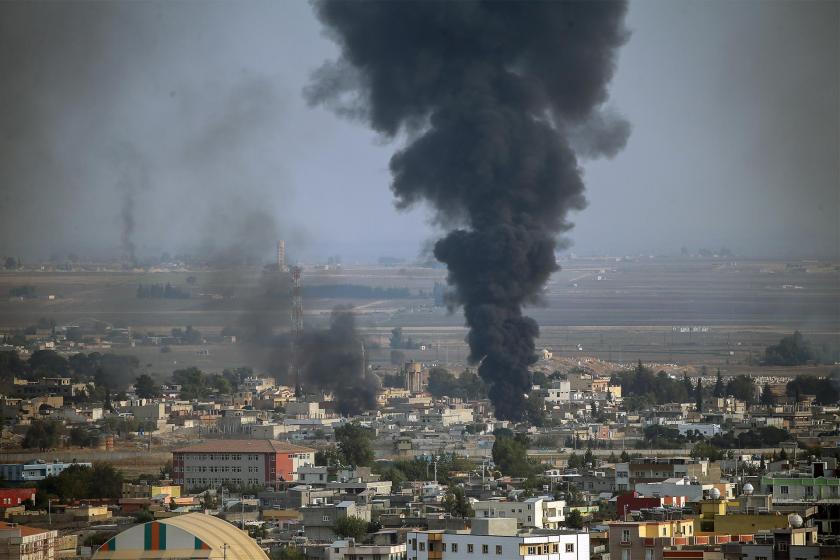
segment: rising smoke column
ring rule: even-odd
[[[479,374],[489,385],[498,418],[519,419],[524,415],[524,396],[530,388],[529,366],[535,361],[536,322],[522,313],[524,305],[538,302],[547,280],[558,267],[554,258],[559,235],[571,227],[566,213],[585,207],[584,188],[576,152],[584,156],[611,155],[624,145],[630,127],[603,108],[618,49],[628,37],[623,24],[626,8],[624,2],[357,2],[326,0],[315,3],[317,14],[341,48],[341,59],[319,69],[306,92],[311,103],[323,103],[342,114],[363,118],[377,131],[391,138],[407,132],[407,145],[391,158],[392,187],[400,209],[424,200],[436,208],[438,223],[453,229],[433,248],[436,258],[447,265],[454,303],[464,307],[471,361],[479,364]]]
[[[121,206],[119,216],[121,231],[121,248],[127,265],[134,268],[137,264],[136,249],[134,237],[136,227],[135,212],[135,198],[138,193],[149,189],[149,175],[148,164],[136,148],[128,143],[118,143],[111,151],[111,157],[118,177],[116,186],[121,198]]]
[[[332,313],[329,329],[304,332],[300,343],[300,362],[302,377],[301,382],[305,388],[332,391],[338,411],[344,415],[356,415],[376,408],[376,393],[379,388],[379,378],[366,370],[364,344],[357,330],[353,313],[344,309],[335,309]]]

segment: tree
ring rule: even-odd
[[[355,466],[368,466],[373,462],[374,456],[371,442],[372,436],[372,431],[355,423],[349,423],[335,429],[335,436],[338,448],[341,454],[345,464]]]
[[[62,377],[70,375],[70,370],[68,360],[54,351],[50,350],[38,350],[33,352],[29,359],[29,365],[32,371],[39,376],[54,377]]]
[[[688,373],[684,373],[683,381],[683,385],[685,389],[687,396],[691,397],[694,393],[694,388],[687,374]]]
[[[726,394],[740,400],[744,401],[749,405],[753,404],[755,401],[756,388],[751,377],[744,375],[740,375],[733,378],[727,383],[726,390]]]
[[[4,268],[8,270],[11,270],[17,268],[17,260],[13,257],[6,257],[4,261]]]
[[[403,332],[401,327],[394,327],[391,332],[391,336],[389,337],[390,348],[395,349],[399,349],[403,348]]]
[[[367,533],[368,522],[358,517],[352,516],[345,516],[337,519],[334,531],[339,537],[346,538],[352,538],[357,542],[362,541]]]
[[[23,439],[22,446],[29,449],[35,448],[42,452],[58,446],[63,429],[63,427],[59,422],[51,420],[47,421],[43,420],[33,420],[27,430]]]
[[[765,350],[764,364],[778,366],[793,366],[804,365],[813,360],[815,356],[810,344],[807,342],[799,331],[795,331],[792,335],[784,337],[775,345],[768,346]]]
[[[158,384],[154,381],[152,377],[147,374],[143,374],[136,378],[135,387],[135,392],[139,398],[148,399],[159,397],[161,394]]]
[[[776,398],[771,389],[769,383],[765,383],[762,392],[760,400],[761,404],[768,406],[774,406],[776,403]]]
[[[269,556],[273,560],[305,560],[305,555],[300,549],[295,546],[290,545],[274,552]]]
[[[566,518],[566,526],[573,529],[583,529],[583,519],[582,515],[578,509],[572,509]]]
[[[335,466],[341,464],[341,453],[334,447],[329,447],[325,449],[316,451],[315,456],[315,466]]]
[[[392,349],[390,352],[390,361],[391,365],[399,366],[405,363],[406,359],[405,353],[400,350]]]
[[[713,396],[717,398],[721,398],[725,396],[725,390],[720,369],[718,367],[717,372],[716,381],[713,392]]]
[[[698,378],[697,386],[695,391],[696,407],[698,413],[703,413],[703,398],[702,379]]]
[[[535,471],[535,466],[527,459],[528,438],[523,434],[517,434],[514,436],[510,436],[497,430],[495,441],[493,445],[492,452],[493,460],[502,473],[509,476],[526,478]]]
[[[457,486],[447,490],[442,503],[443,509],[453,517],[468,518],[474,515],[473,509],[467,500],[463,489]]]

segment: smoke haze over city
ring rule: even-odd
[[[93,257],[159,257],[162,253],[245,254],[269,261],[275,239],[285,237],[298,258],[318,259],[340,253],[347,261],[389,255],[413,258],[429,240],[441,234],[424,205],[398,212],[390,196],[388,158],[406,137],[390,141],[319,106],[308,106],[302,94],[314,71],[339,52],[307,3],[89,3],[5,3],[0,9],[0,73],[5,77],[0,99],[0,253],[33,260],[72,254]],[[630,37],[620,53],[608,104],[633,125],[627,147],[610,160],[583,160],[587,208],[568,215],[575,226],[566,236],[578,254],[678,253],[682,247],[728,248],[740,255],[837,256],[840,201],[838,158],[838,2],[712,3],[630,2],[626,22]]]

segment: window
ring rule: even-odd
[[[322,520],[322,521],[326,522],[330,521],[330,519],[329,515],[323,515]]]
[[[528,548],[527,546],[527,551],[528,555],[532,555],[536,554],[536,548],[533,546],[529,546]]]
[[[628,529],[624,529],[622,530],[621,541],[623,543],[629,543],[630,541],[630,530]]]
[[[787,494],[789,493],[789,489],[788,486],[780,486],[780,493],[783,494]]]
[[[489,545],[485,544],[483,544],[482,547],[482,553],[484,554],[488,554],[489,552]]]
[[[503,550],[502,545],[496,545],[495,548],[495,554],[497,555],[501,555]]]
[[[556,553],[555,554],[559,552],[559,545],[555,543],[555,544],[552,545],[552,553]]]
[[[565,546],[565,552],[569,553],[574,552],[574,544],[572,543],[566,543]]]
[[[653,549],[645,549],[645,560],[653,560]]]
[[[474,545],[472,544],[467,544],[467,552],[471,554],[474,553]]]
[[[447,551],[447,547],[446,543],[442,543],[442,552],[446,552]]]
[[[664,527],[662,529],[662,536],[667,536],[667,529],[668,528]]]
[[[531,516],[528,516],[527,519],[528,522],[531,522],[532,518],[531,520]]]
[[[419,543],[420,551],[425,551],[425,542],[421,542]]]
[[[630,557],[630,550],[624,549],[621,553],[621,560],[631,560]]]
[[[451,546],[451,550],[453,553],[457,553],[458,551],[458,543],[452,543]]]

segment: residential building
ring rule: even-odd
[[[49,476],[57,476],[66,469],[75,465],[91,468],[92,463],[82,463],[72,462],[68,463],[56,461],[49,463],[42,460],[35,460],[22,464],[0,464],[0,476],[4,480],[10,482],[35,482],[43,480]]]
[[[173,475],[174,483],[183,487],[187,491],[197,488],[216,487],[226,483],[243,486],[272,485],[282,481],[295,480],[300,466],[314,463],[315,450],[275,440],[252,440],[210,440],[173,451]]]
[[[0,560],[53,560],[56,556],[56,541],[59,533],[55,530],[49,530],[10,523],[0,522]]]
[[[697,460],[687,457],[674,457],[672,458],[642,458],[633,460],[629,462],[616,464],[616,491],[625,491],[633,489],[634,485],[641,482],[656,482],[674,478],[688,478],[694,481],[702,483],[720,482],[720,466],[707,460]]]
[[[6,488],[0,489],[0,509],[18,506],[27,501],[35,502],[37,489],[33,487],[29,488]]]
[[[488,519],[474,518],[470,532],[426,531],[412,531],[407,534],[407,560],[581,560],[590,558],[590,547],[589,534],[584,532],[564,531],[537,534],[517,533],[515,520],[511,518],[500,518]]]
[[[840,478],[830,475],[825,462],[814,462],[810,473],[791,472],[791,471],[779,473],[762,477],[761,485],[765,493],[772,494],[774,502],[813,500],[840,499]]]
[[[544,401],[550,405],[561,403],[566,403],[570,401],[570,394],[571,390],[569,381],[561,380],[563,381],[553,381],[550,386],[544,390],[543,395]]]
[[[478,501],[472,505],[477,518],[516,518],[518,527],[542,529],[557,529],[562,525],[565,519],[563,513],[565,502],[560,500],[555,500],[549,497],[535,497],[520,501],[506,501],[498,500]]]
[[[688,544],[688,537],[694,536],[694,524],[692,519],[685,520],[614,522],[609,523],[609,542],[610,558],[617,560],[662,560],[664,550],[676,544]]]
[[[307,548],[306,559],[319,560],[406,560],[406,543],[394,544],[368,544],[364,545],[357,543],[352,539],[335,540],[329,546],[323,546],[323,554],[315,555]]]
[[[356,517],[367,521],[371,520],[371,510],[369,505],[361,505],[351,501],[343,501],[336,504],[323,504],[304,507],[299,510],[302,517],[302,523],[305,528],[306,537],[310,540],[324,542],[332,542],[338,538],[334,531],[335,525],[340,518],[347,517]]]

